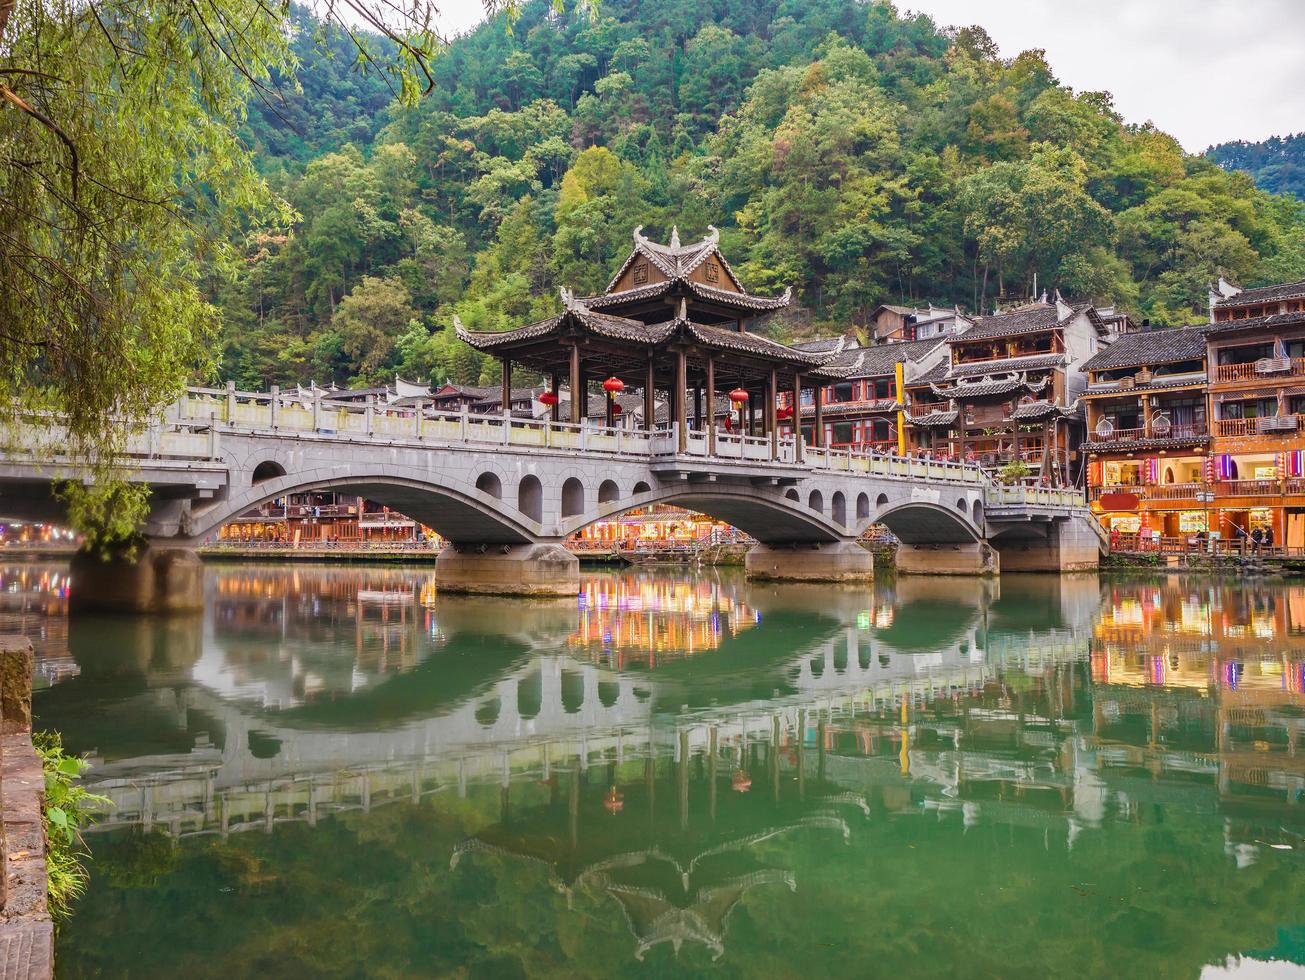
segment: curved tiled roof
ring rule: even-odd
[[[1204,328],[1207,333],[1212,333],[1248,329],[1267,328],[1298,325],[1305,324],[1305,311],[1299,311],[1252,318],[1223,321],[1208,325]]]
[[[1087,360],[1082,366],[1083,371],[1097,371],[1126,367],[1173,363],[1205,358],[1207,324],[1178,327],[1152,330],[1122,335],[1111,344]]]
[[[1063,366],[1067,363],[1067,355],[1060,353],[1043,354],[952,365],[947,377],[952,379],[1013,371],[1039,370]]]
[[[1006,313],[977,317],[972,327],[958,335],[955,339],[966,341],[1010,336],[1050,329],[1058,325],[1061,321],[1055,304],[1034,303]]]
[[[949,410],[935,411],[919,416],[908,416],[907,421],[914,425],[926,427],[947,426],[954,424],[958,416],[958,410]]]
[[[1013,421],[1036,421],[1054,416],[1071,417],[1077,414],[1077,405],[1061,406],[1050,400],[1044,399],[1020,403],[1012,412],[1009,418]]]
[[[565,322],[572,320],[598,335],[650,346],[659,343],[669,337],[676,329],[676,321],[648,325],[636,320],[589,311],[578,305],[573,306],[562,313],[523,327],[505,331],[468,331],[455,315],[454,322],[456,333],[459,338],[478,350],[488,352],[518,342],[547,336],[557,332]]]
[[[1233,296],[1220,299],[1214,304],[1216,308],[1221,307],[1238,306],[1300,298],[1305,298],[1305,278],[1298,281],[1245,289]]]
[[[820,374],[831,379],[878,377],[893,375],[898,363],[917,360],[940,346],[945,340],[941,338],[905,343],[882,344],[870,347],[858,347],[842,351],[820,366]]]
[[[941,388],[935,384],[930,386],[937,397],[962,400],[979,397],[988,397],[1016,392],[1022,389],[1032,393],[1041,392],[1047,385],[1046,379],[1032,383],[1020,375],[1013,374],[1006,378],[990,378],[983,381],[960,383],[948,388]]]

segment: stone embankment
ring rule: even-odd
[[[0,859],[5,874],[0,875],[0,976],[8,980],[48,980],[53,974],[54,932],[48,906],[48,878],[43,814],[44,776],[41,761],[34,749],[31,734],[31,684],[34,657],[31,642],[23,636],[0,636]]]

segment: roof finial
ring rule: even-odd
[[[642,234],[642,230],[644,226],[641,224],[635,227],[633,231],[633,240],[637,243],[643,242],[644,238]]]
[[[670,242],[670,248],[680,248],[680,241],[677,226],[673,226]]]
[[[559,291],[565,309],[569,311],[580,312],[588,312],[582,301],[575,295],[574,291],[565,286],[560,286]]]
[[[468,338],[469,333],[464,326],[458,314],[454,312],[452,319],[456,336],[465,342]]]
[[[718,245],[720,236],[719,231],[714,225],[710,224],[707,226],[708,234],[704,239],[705,242],[711,245]]]

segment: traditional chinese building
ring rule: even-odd
[[[1089,383],[1081,397],[1086,405],[1087,432],[1084,448],[1088,455],[1087,485],[1094,510],[1106,528],[1127,533],[1156,530],[1167,536],[1189,535],[1207,529],[1205,468],[1210,437],[1207,415],[1206,331],[1202,326],[1193,326],[1126,334],[1083,364]]]
[[[932,339],[901,343],[886,343],[870,347],[848,346],[819,369],[822,376],[832,379],[822,390],[822,442],[830,447],[889,452],[914,448],[902,423],[903,414],[902,385],[948,361],[948,349],[941,336]],[[800,414],[803,436],[809,444],[815,441],[815,390],[805,392]],[[791,416],[791,395],[782,397],[783,409]]]
[[[1244,290],[1221,279],[1211,290],[1210,325],[1207,329],[1213,455],[1221,534],[1226,537],[1272,528],[1275,543],[1305,548],[1305,460],[1302,451],[1305,411],[1305,280]]]
[[[1082,431],[1077,398],[1087,384],[1081,365],[1115,337],[1091,304],[1070,305],[1057,294],[1053,301],[1037,301],[1005,313],[977,318],[972,328],[945,340],[950,351],[949,362],[921,375],[907,386],[909,418],[917,444],[961,458],[975,458],[988,465],[996,466],[1022,459],[1043,478],[1064,482],[1078,481],[1077,450]]]
[[[770,435],[773,455],[778,457],[780,435],[776,410],[779,392],[792,392],[799,401],[803,387],[833,355],[801,350],[772,340],[750,329],[764,316],[788,305],[790,293],[768,298],[747,291],[719,250],[715,228],[705,239],[684,246],[674,231],[669,244],[654,243],[635,229],[634,246],[602,294],[582,299],[563,288],[564,311],[544,320],[504,332],[474,332],[457,325],[459,337],[475,348],[501,360],[504,392],[510,389],[513,367],[522,367],[546,376],[554,421],[562,421],[560,393],[564,379],[568,393],[589,392],[591,383],[605,378],[605,390],[641,389],[644,419],[656,419],[659,392],[666,398],[668,422],[681,453],[687,450],[692,432],[703,432],[708,454],[715,454],[719,427],[707,422],[717,418],[722,390],[749,406],[745,419],[750,433]],[[569,395],[566,422],[578,426],[586,416],[586,401]]]

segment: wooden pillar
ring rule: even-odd
[[[814,408],[813,419],[813,445],[820,447],[825,446],[823,408],[823,385],[815,384],[813,395]]]
[[[702,385],[696,385],[694,389],[694,426],[696,431],[701,431],[703,423],[702,404]]]
[[[686,369],[686,356],[684,350],[680,349],[676,353],[675,388],[675,418],[678,430],[677,445],[677,451],[681,453],[686,452],[688,441],[686,410],[686,390],[687,386]]]
[[[583,417],[581,403],[581,383],[580,355],[579,344],[574,344],[571,349],[569,370],[570,400],[571,405],[570,414],[570,423],[579,425]]]
[[[560,388],[560,380],[557,372],[553,372],[550,378],[550,391],[554,399],[554,402],[550,409],[552,422],[556,422],[560,421],[560,400],[559,396]]]
[[[713,457],[716,453],[716,441],[717,435],[715,417],[715,385],[714,356],[708,354],[706,369],[706,404],[707,426],[707,454]]]
[[[795,462],[802,462],[803,456],[803,446],[801,412],[801,401],[802,383],[801,374],[795,371],[792,393],[792,425],[794,434]]]
[[[1144,394],[1139,398],[1142,411],[1143,438],[1151,438],[1152,416],[1151,398]]]
[[[748,405],[748,420],[747,435],[756,437],[758,428],[756,411],[759,398],[754,396],[749,398]]]
[[[655,428],[655,375],[653,359],[650,357],[647,364],[644,388],[644,428],[650,431]]]
[[[776,404],[778,393],[778,382],[776,369],[772,368],[769,373],[765,409],[767,424],[770,436],[772,460],[777,460],[779,456],[779,433],[778,429]]]
[[[502,399],[501,409],[505,415],[510,415],[511,411],[511,361],[507,358],[501,359],[502,371],[501,395]]]

